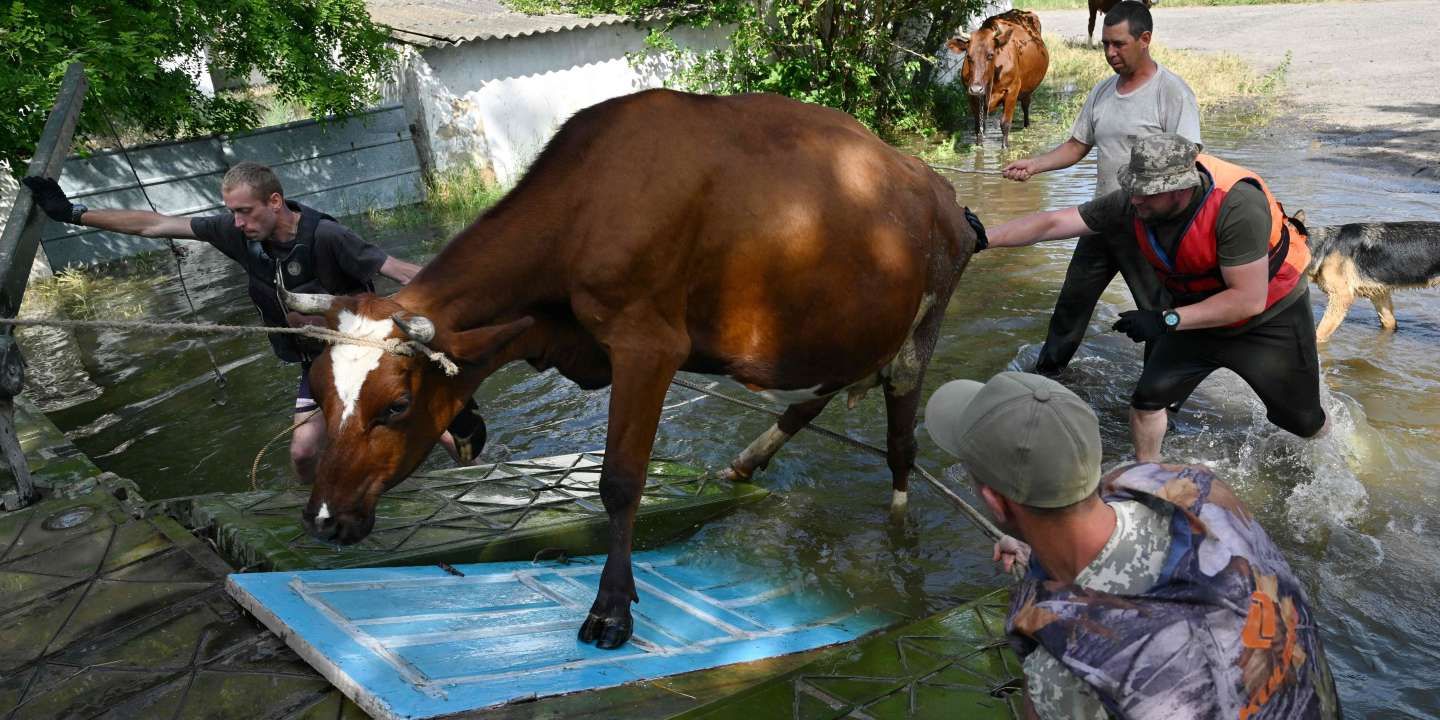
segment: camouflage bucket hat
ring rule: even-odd
[[[1166,133],[1147,136],[1134,143],[1129,164],[1119,170],[1117,179],[1121,187],[1131,195],[1151,195],[1198,186],[1200,178],[1195,165],[1198,146],[1179,135]]]

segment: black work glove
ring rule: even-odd
[[[75,205],[71,202],[55,180],[39,176],[27,176],[21,180],[31,192],[37,205],[54,221],[68,223],[77,223],[78,219],[75,215]]]
[[[967,207],[963,208],[966,221],[977,235],[977,241],[975,251],[977,252],[988,248],[988,239],[985,227],[979,218]]]
[[[1114,330],[1126,333],[1134,342],[1143,342],[1152,340],[1167,332],[1162,312],[1155,310],[1131,310],[1120,313],[1120,318],[1113,326]]]

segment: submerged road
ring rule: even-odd
[[[1295,113],[1325,146],[1340,154],[1367,161],[1400,174],[1440,180],[1440,56],[1440,45],[1432,40],[1440,21],[1440,3],[1433,0],[1400,0],[1210,7],[1165,7],[1163,3],[1154,8],[1155,42],[1174,48],[1235,53],[1266,73],[1292,54],[1284,86]],[[1087,14],[1084,10],[1039,11],[1044,31],[1069,39],[1085,39]]]

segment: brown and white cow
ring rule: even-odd
[[[949,183],[918,160],[894,150],[844,113],[771,95],[716,97],[655,90],[610,100],[579,112],[560,129],[515,188],[443,249],[410,283],[392,297],[288,295],[287,302],[301,312],[325,315],[330,327],[375,339],[412,337],[458,361],[461,371],[451,378],[430,361],[357,345],[335,345],[316,360],[309,379],[326,418],[328,441],[302,522],[316,537],[354,544],[371,531],[377,497],[411,473],[483,379],[507,363],[523,359],[538,369],[553,368],[585,389],[611,387],[606,447],[599,488],[610,519],[609,554],[581,640],[612,649],[629,639],[635,589],[629,564],[633,524],[664,397],[677,370],[723,375],[791,403],[783,419],[748,447],[727,471],[746,479],[838,393],[884,386],[894,501],[902,507],[916,447],[913,432],[922,379],[951,293],[977,242]]]
[[[1000,125],[1002,132],[1002,147],[1007,147],[1016,103],[1022,107],[1024,127],[1028,127],[1031,96],[1048,72],[1048,51],[1041,37],[1040,21],[1034,13],[1021,10],[1011,10],[988,18],[968,37],[953,37],[946,45],[951,52],[964,55],[959,76],[965,87],[973,118],[977,144],[982,143],[986,118],[1003,104],[1004,108]]]

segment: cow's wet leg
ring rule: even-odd
[[[1009,139],[1016,102],[1016,94],[1014,90],[1008,91],[1003,103],[1003,113],[1000,125],[1002,133],[1002,149],[1008,149],[1009,145]]]
[[[731,462],[730,466],[720,473],[720,478],[734,482],[749,482],[755,471],[764,469],[775,454],[786,442],[822,412],[833,396],[826,397],[791,405],[777,422],[753,441]]]
[[[600,479],[600,495],[609,517],[609,540],[607,560],[601,574],[597,596],[579,632],[579,640],[606,650],[620,647],[632,636],[633,624],[630,603],[638,601],[631,567],[631,549],[635,516],[646,479],[646,471],[666,391],[685,353],[656,352],[652,346],[626,350],[612,350],[613,382],[610,404],[605,456]]]
[[[897,393],[888,383],[885,389],[887,420],[887,463],[892,475],[892,499],[890,509],[892,517],[904,518],[908,507],[908,479],[917,451],[914,429],[921,392],[918,385],[904,394]]]
[[[921,320],[916,325],[891,365],[889,374],[884,384],[884,393],[887,417],[887,463],[892,475],[891,519],[903,519],[908,507],[908,479],[918,449],[914,432],[924,376],[939,336],[939,329],[953,285],[953,280],[945,287],[937,291],[941,300],[931,304]]]
[[[1027,95],[1020,100],[1023,116],[1023,127],[1028,129],[1030,125],[1030,110],[1031,96]]]

